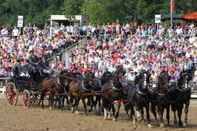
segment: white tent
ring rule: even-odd
[[[51,15],[50,20],[50,34],[52,37],[53,23],[55,21],[67,21],[71,23],[80,25],[81,27],[85,22],[86,24],[86,20],[84,16],[80,15],[71,16],[61,15]]]

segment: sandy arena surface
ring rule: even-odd
[[[176,128],[172,127],[162,128],[155,126],[153,128],[149,128],[145,125],[143,124],[139,124],[135,127],[133,126],[131,121],[128,121],[123,111],[121,111],[121,115],[118,121],[114,122],[110,120],[103,120],[103,117],[90,114],[86,116],[82,114],[73,114],[69,111],[51,110],[47,108],[43,109],[39,108],[35,108],[25,109],[21,106],[19,105],[15,107],[7,104],[6,100],[0,99],[0,114],[1,112],[0,121],[0,131],[197,131],[197,100],[191,104],[189,115],[189,126],[186,128]]]

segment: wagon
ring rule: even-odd
[[[10,77],[11,78],[6,78],[5,89],[5,95],[7,100],[10,105],[17,105],[18,100],[19,96],[22,96],[23,105],[26,107],[27,107],[31,104],[36,102],[37,100],[38,102],[38,97],[40,93],[39,90],[34,90],[36,89],[32,87],[34,87],[31,80],[16,80]]]

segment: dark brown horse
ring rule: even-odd
[[[121,105],[121,104],[124,100],[123,87],[121,83],[121,77],[125,74],[121,72],[116,72],[113,74],[109,72],[105,72],[103,75],[102,80],[102,92],[103,92],[102,96],[104,112],[104,119],[109,119],[111,116],[111,110],[113,114],[113,120],[117,120],[117,118],[118,118]]]
[[[41,101],[43,109],[44,107],[44,100],[47,95],[49,98],[49,106],[50,108],[54,107],[54,100],[55,96],[59,95],[58,94],[59,89],[60,91],[60,85],[58,84],[58,80],[55,78],[45,78],[47,79],[43,79],[43,80],[40,84],[40,86],[41,96],[39,104]]]
[[[70,97],[70,101],[72,108],[72,112],[73,112],[77,111],[78,113],[78,106],[81,99],[85,110],[85,114],[87,115],[87,106],[85,100],[88,96],[91,96],[96,94],[93,92],[88,92],[83,89],[85,89],[84,84],[84,80],[81,74],[79,73],[74,73],[65,71],[63,72],[62,72],[60,77],[61,81],[61,85],[64,84],[66,85],[66,89],[69,97]]]

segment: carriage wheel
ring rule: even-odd
[[[30,92],[28,90],[24,90],[22,94],[23,98],[23,104],[25,107],[29,107],[30,103]]]
[[[10,82],[11,83],[7,83],[6,88],[5,95],[9,104],[12,105],[16,105],[17,103],[17,98],[18,94],[17,96],[17,91],[16,87],[14,83]]]

